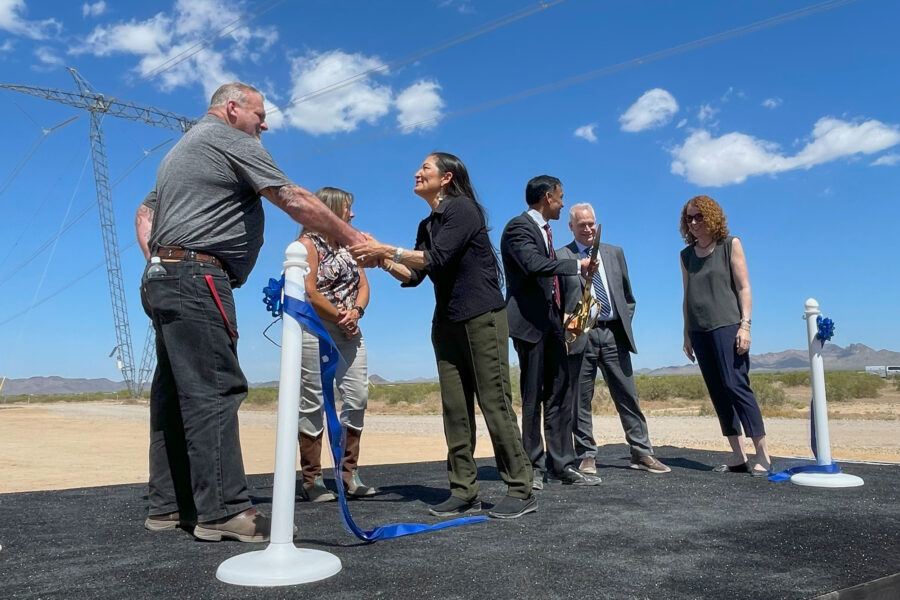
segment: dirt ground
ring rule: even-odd
[[[148,475],[147,455],[149,414],[146,405],[128,405],[102,402],[0,406],[0,493],[146,482]],[[366,417],[365,433],[362,439],[361,465],[443,460],[446,454],[440,415],[387,415],[371,414]],[[900,420],[840,419],[833,418],[829,424],[832,454],[835,459],[900,462]],[[715,417],[659,415],[647,410],[652,442],[663,460],[677,452],[668,446],[727,451],[727,442],[721,437]],[[247,473],[273,472],[276,416],[275,410],[242,410],[240,414],[242,446]],[[779,457],[810,457],[808,421],[804,419],[766,418],[770,452]],[[621,426],[616,416],[596,415],[594,419],[595,435],[599,444],[624,443]],[[477,457],[491,456],[491,449],[484,425],[480,422],[476,452]]]

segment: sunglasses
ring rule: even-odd
[[[686,224],[690,224],[695,221],[698,223],[704,223],[703,213],[697,213],[692,215],[685,214],[684,220]]]

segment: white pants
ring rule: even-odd
[[[347,339],[336,324],[329,322],[322,322],[325,328],[331,336],[343,359],[339,361],[335,377],[336,398],[341,402],[341,423],[347,427],[360,432],[363,428],[365,411],[368,398],[367,358],[364,338],[361,332],[352,339]],[[317,436],[324,430],[323,398],[319,362],[319,346],[317,338],[303,330],[303,337],[301,371],[301,388],[299,428],[301,433],[313,437]]]

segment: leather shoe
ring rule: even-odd
[[[565,485],[582,486],[595,486],[601,483],[601,478],[595,475],[588,475],[583,473],[574,467],[575,466],[568,466],[560,473],[555,474],[555,478]]]
[[[198,523],[194,530],[194,535],[199,539],[207,541],[220,541],[224,538],[232,539],[242,542],[265,542],[269,541],[271,522],[270,518],[252,507],[237,514],[214,521],[203,523]]]
[[[583,473],[592,475],[597,473],[596,463],[594,457],[585,457],[581,462],[578,468]]]
[[[642,456],[640,457],[632,458],[630,468],[634,469],[643,470],[655,474],[661,474],[668,473],[672,470],[653,456]]]
[[[155,532],[160,531],[173,530],[179,527],[189,529],[193,527],[196,523],[182,520],[178,511],[157,515],[151,515],[146,518],[144,525],[147,530]]]
[[[516,498],[507,495],[491,509],[487,514],[491,517],[501,519],[512,519],[520,517],[526,514],[537,510],[537,502],[534,496],[527,498]]]

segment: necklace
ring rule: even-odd
[[[698,239],[695,242],[695,246],[704,251],[708,250],[716,241],[715,239],[712,239],[708,244],[704,245],[700,244]]]

